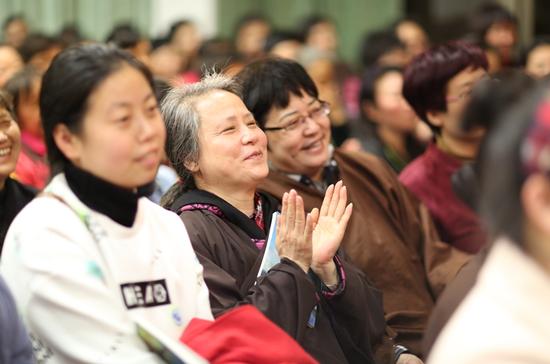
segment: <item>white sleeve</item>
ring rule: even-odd
[[[2,271],[13,293],[31,336],[36,359],[40,363],[149,363],[162,362],[155,354],[149,351],[136,333],[136,328],[128,313],[103,280],[90,247],[91,239],[86,229],[73,212],[67,209],[53,208],[51,212],[60,223],[55,224],[56,229],[46,227],[43,222],[32,226],[28,219],[21,219],[9,236],[8,249],[2,257]],[[51,222],[54,218],[42,217]]]

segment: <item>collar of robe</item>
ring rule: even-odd
[[[251,239],[265,239],[267,232],[259,228],[255,221],[221,198],[216,195],[204,190],[197,189],[186,192],[180,195],[170,207],[170,210],[178,214],[184,211],[200,209],[213,211],[208,207],[214,207],[220,212],[216,214],[241,228]],[[277,200],[267,194],[259,193],[262,204],[262,208],[265,221],[265,229],[268,229],[271,222],[271,217],[273,212],[278,210],[279,204]]]
[[[137,212],[139,198],[150,195],[154,189],[154,181],[148,184],[132,190],[115,185],[100,178],[71,164],[67,164],[64,171],[67,182],[74,194],[86,205],[90,208],[109,217],[116,222],[126,227],[131,227],[134,223]]]

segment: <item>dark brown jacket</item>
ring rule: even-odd
[[[399,182],[395,174],[388,165],[376,157],[365,153],[347,153],[336,150],[334,156],[340,171],[340,177],[347,187],[349,198],[353,203],[353,213],[343,243],[346,253],[376,287],[382,291],[387,324],[397,333],[396,342],[406,346],[416,355],[422,356],[422,337],[427,321],[436,299],[446,285],[467,260],[468,256],[440,241],[433,223],[426,208],[415,199]],[[285,174],[271,171],[269,177],[259,188],[279,198],[292,187],[303,197],[306,209],[310,210],[321,205],[324,195],[315,189],[292,179]]]
[[[255,284],[256,277],[263,253],[251,240],[251,235],[243,228],[248,218],[226,202],[221,211],[238,216],[237,222],[206,209],[199,209],[181,212],[180,216],[186,227],[198,258],[204,268],[204,278],[210,293],[210,300],[213,314],[217,316],[238,305],[245,303],[253,304],[271,320],[282,328],[302,345],[304,349],[322,363],[344,363],[348,361],[326,311],[323,305],[319,304],[320,289],[308,275],[292,261],[284,259]],[[380,292],[369,285],[363,273],[342,260],[342,265],[345,272],[345,288],[342,293],[325,301],[335,320],[346,330],[354,344],[366,353],[377,352],[377,357],[383,358],[376,362],[388,362],[391,350],[384,341],[385,325]],[[313,308],[318,307],[314,325],[310,325]],[[274,209],[264,205],[264,216],[270,216]],[[216,202],[214,197],[208,202],[220,206],[225,202]],[[269,227],[268,220],[265,227]]]

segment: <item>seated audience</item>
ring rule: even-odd
[[[3,88],[9,79],[15,74],[23,68],[23,62],[21,57],[16,48],[9,45],[0,43],[0,88]]]
[[[151,62],[150,57],[151,46],[150,41],[146,38],[141,36],[138,30],[130,24],[126,23],[122,23],[114,27],[110,34],[107,36],[106,43],[111,43],[122,49],[130,52],[136,58],[147,66],[150,66]]]
[[[362,118],[353,124],[352,136],[358,139],[361,144],[362,149],[378,156],[383,159],[398,173],[413,159],[422,153],[426,145],[416,134],[416,130],[419,130],[419,120],[402,95],[403,76],[401,68],[372,66],[364,72],[359,99]]]
[[[185,229],[177,217],[146,198],[163,154],[165,130],[153,89],[153,79],[147,68],[125,51],[95,43],[66,49],[56,58],[44,76],[40,97],[40,108],[53,178],[42,194],[26,206],[14,220],[7,234],[0,263],[0,270],[13,294],[31,337],[36,361],[47,363],[151,363],[162,362],[137,335],[135,319],[147,321],[176,342],[192,317],[211,319],[208,291]]]
[[[478,83],[473,91],[471,100],[464,112],[461,124],[461,128],[468,129],[477,125],[482,125],[488,129],[489,136],[498,120],[534,86],[534,80],[524,74],[520,70],[504,72],[498,75],[498,79],[488,80]],[[475,283],[480,269],[487,255],[488,250],[485,246],[460,271],[457,276],[446,288],[439,298],[430,318],[423,340],[424,346],[424,353],[428,356],[434,342],[444,326]],[[460,198],[479,214],[479,200],[481,199],[480,184],[483,174],[480,170],[479,161],[484,156],[485,137],[475,163],[465,165],[452,176],[453,189]]]
[[[346,205],[347,191],[341,182],[329,187],[321,206],[305,216],[302,198],[293,190],[284,195],[276,234],[277,248],[281,261],[270,268],[267,274],[257,279],[259,267],[266,250],[266,241],[273,213],[279,209],[279,202],[268,194],[256,192],[256,188],[268,174],[266,137],[242,101],[236,82],[220,74],[207,75],[200,83],[174,89],[163,99],[162,108],[168,135],[165,153],[181,179],[164,197],[162,203],[180,216],[186,227],[199,260],[204,267],[205,282],[209,288],[213,314],[217,316],[242,303],[251,303],[295,339],[314,357],[322,363],[372,362],[374,353],[392,355],[384,341],[385,325],[380,293],[370,286],[364,275],[337,253],[352,211],[352,204]]]
[[[525,95],[521,102],[503,115],[494,132],[490,134],[482,158],[482,215],[487,224],[492,241],[492,247],[477,277],[477,282],[455,312],[437,340],[430,356],[430,363],[466,364],[519,363],[544,363],[548,361],[547,345],[550,339],[550,321],[547,312],[550,301],[550,256],[548,252],[548,242],[550,238],[548,219],[550,188],[547,152],[550,147],[550,111],[549,86],[546,82],[540,89]]]
[[[270,172],[268,178],[260,185],[260,189],[281,199],[286,191],[294,188],[303,198],[306,209],[320,208],[327,187],[339,179],[345,184],[355,209],[342,242],[343,250],[384,295],[384,309],[388,325],[397,332],[396,343],[403,345],[416,355],[421,355],[421,340],[426,323],[437,296],[468,258],[440,240],[425,207],[419,204],[399,182],[390,167],[378,158],[361,152],[349,153],[333,148],[330,143],[330,106],[319,98],[318,89],[300,64],[284,59],[267,59],[250,64],[237,76],[243,87],[243,101],[267,136]]]
[[[27,66],[22,70],[12,77],[6,85],[5,89],[12,96],[17,121],[21,132],[22,149],[17,164],[14,177],[21,182],[41,190],[46,185],[49,175],[49,168],[46,159],[46,146],[44,140],[44,132],[41,124],[39,104],[39,96],[41,85],[41,74],[31,66]]]
[[[550,37],[536,39],[525,51],[522,62],[525,71],[528,75],[537,79],[540,79],[550,75]]]
[[[10,175],[15,169],[21,147],[20,132],[19,128],[15,120],[16,118],[9,95],[0,90],[0,255],[1,253],[4,240],[10,224],[20,210],[29,202],[33,199],[36,193],[33,189],[22,184],[10,177]]]
[[[473,88],[478,81],[487,76],[487,60],[482,50],[475,46],[460,42],[451,42],[433,48],[415,58],[405,70],[403,95],[419,117],[431,127],[435,135],[435,142],[429,145],[426,151],[406,167],[401,173],[399,179],[409,190],[427,206],[435,222],[442,240],[461,250],[470,253],[476,253],[486,242],[486,235],[475,212],[460,200],[452,190],[451,177],[463,164],[473,162],[486,129],[478,126],[465,131],[459,126],[463,111],[468,102]]]
[[[404,18],[397,21],[392,27],[395,34],[403,44],[404,44],[410,60],[411,59],[427,50],[430,44],[429,38],[425,29],[421,25],[420,23],[410,18]]]

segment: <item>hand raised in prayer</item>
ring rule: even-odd
[[[302,268],[307,273],[311,265],[312,253],[312,243],[313,221],[309,213],[305,216],[303,200],[294,190],[289,191],[291,192],[283,194],[281,214],[277,224],[276,246],[280,257],[290,259]]]
[[[347,200],[347,189],[340,180],[336,185],[330,185],[327,190],[320,211],[317,208],[312,210],[311,215],[314,227],[312,245],[312,257],[311,268],[324,282],[328,286],[332,286],[338,283],[338,278],[333,258],[341,244],[347,225],[352,213],[352,205],[351,203],[346,206]]]

